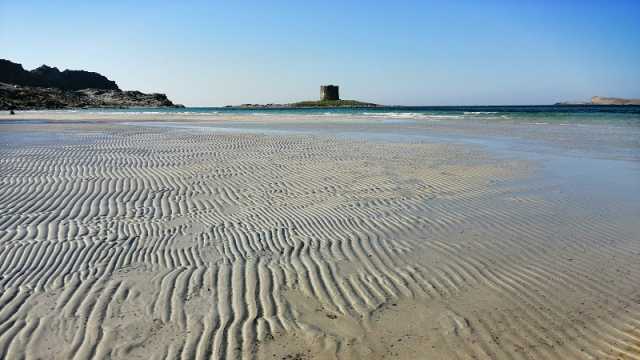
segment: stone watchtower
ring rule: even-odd
[[[320,87],[320,100],[323,101],[335,101],[340,100],[339,95],[339,86],[333,85],[325,85]]]

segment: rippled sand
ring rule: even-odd
[[[0,124],[0,358],[233,359],[385,359],[545,359],[640,358],[640,227],[634,203],[621,204],[612,197],[602,202],[586,190],[575,195],[568,179],[547,180],[541,160],[515,156],[499,156],[481,147],[443,141],[377,141],[324,134],[259,134],[230,130],[221,131],[144,125],[126,125],[105,120],[97,123]]]

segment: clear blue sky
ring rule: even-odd
[[[283,102],[317,98],[319,84],[334,83],[341,85],[341,97],[391,104],[451,105],[456,104],[538,104],[566,100],[582,100],[594,95],[640,97],[640,1],[427,1],[128,1],[58,1],[0,0],[0,57],[21,63],[29,70],[44,63],[61,68],[82,69],[103,73],[126,89],[165,92],[175,101],[190,105],[221,105],[248,102]]]

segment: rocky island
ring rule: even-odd
[[[226,108],[242,108],[246,109],[257,108],[305,108],[328,107],[381,107],[382,105],[354,100],[342,100],[339,96],[339,86],[333,85],[324,85],[320,87],[320,99],[283,104],[245,104],[233,106],[234,105],[227,105]]]
[[[145,107],[182,107],[171,102],[165,94],[155,93],[147,94],[137,91],[122,91],[115,82],[98,73],[81,70],[67,70],[61,71],[54,67],[43,65],[31,71],[25,70],[22,65],[0,58],[0,110],[53,109]]]

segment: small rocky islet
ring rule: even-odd
[[[230,105],[224,106],[227,108],[239,108],[243,109],[264,108],[271,108],[275,109],[284,108],[336,108],[345,107],[350,108],[373,107],[382,107],[382,105],[354,100],[346,100],[340,99],[339,92],[339,86],[335,85],[322,85],[320,88],[320,100],[315,100],[303,101],[285,104],[276,104],[272,103],[268,104],[254,104]]]

